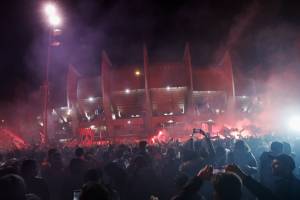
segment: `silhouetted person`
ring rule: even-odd
[[[234,145],[234,147],[233,151],[229,153],[228,158],[228,163],[231,164],[235,164],[239,166],[242,169],[249,175],[251,175],[257,173],[257,164],[256,160],[254,156],[251,152],[249,147],[244,140],[237,140]]]
[[[227,163],[227,153],[226,148],[223,147],[219,145],[219,147],[218,145],[215,149],[216,154],[215,152],[214,166],[217,168],[220,168],[225,166]]]
[[[292,152],[292,148],[290,144],[287,142],[282,142],[283,146],[283,153],[290,156],[294,159],[295,158],[295,154]]]
[[[107,177],[108,177],[108,181],[110,182],[106,183],[112,190],[116,190],[118,192],[122,199],[127,197],[128,193],[128,177],[126,171],[122,168],[116,163],[110,162],[112,163],[108,163],[104,168],[104,172]]]
[[[191,177],[193,177],[204,165],[203,159],[194,151],[186,149],[182,152],[183,161],[181,165],[179,167],[179,171],[188,175]]]
[[[80,159],[84,159],[84,149],[80,147],[78,147],[77,149],[76,147],[75,153],[75,157]]]
[[[277,156],[281,154],[283,151],[283,144],[280,142],[279,142],[276,141],[271,143],[271,147],[269,152],[263,152],[261,156],[260,157],[260,171],[259,169],[260,175],[260,181],[262,184],[270,189],[273,189],[274,187],[274,182],[276,179],[277,178],[273,176],[272,171],[272,166],[273,156]]]
[[[176,190],[176,187],[174,183],[174,177],[177,177],[180,162],[176,157],[175,151],[173,148],[169,148],[168,147],[166,156],[162,161],[161,178],[160,176],[161,181],[164,186],[164,194],[168,200],[172,195],[173,195]]]
[[[129,181],[129,190],[128,194],[130,195],[130,199],[132,200],[149,199],[150,195],[154,195],[157,196],[161,190],[160,183],[154,169],[153,168],[145,158],[145,157],[140,155],[135,158],[132,163],[130,176]]]
[[[201,169],[197,176],[190,180],[184,187],[180,194],[172,198],[172,200],[199,200],[204,199],[198,193],[203,184],[204,181],[212,181],[214,191],[213,198],[215,200],[240,200],[242,195],[242,185],[241,181],[239,177],[232,173],[220,173],[213,176],[213,168],[210,166],[206,166],[202,169]]]
[[[44,179],[40,177],[37,177],[38,171],[38,169],[37,164],[35,160],[24,160],[21,167],[21,174],[26,184],[27,193],[32,193],[36,195],[42,199],[43,200],[49,200],[49,194],[48,187]]]
[[[90,183],[86,184],[82,187],[81,192],[79,199],[80,200],[110,200],[112,199],[109,192],[106,187],[101,184],[97,183]]]
[[[26,195],[25,197],[26,192],[25,183],[23,179],[19,176],[12,174],[8,174],[10,175],[6,175],[0,178],[0,199],[3,200],[26,200]]]
[[[52,164],[55,153],[59,152],[56,150],[58,149],[52,148],[48,150],[47,160],[45,160],[42,164],[42,171],[44,170],[48,170],[46,169],[49,168],[51,165]]]
[[[300,139],[299,139],[295,141],[294,144],[295,159],[296,167],[296,173],[300,179]]]
[[[84,168],[84,170],[87,170],[88,168],[88,163],[85,159],[85,153],[83,148],[79,147],[75,149],[75,158],[71,159],[73,160],[77,160],[77,162],[81,162],[81,164]]]
[[[274,176],[278,177],[278,180],[274,184],[273,191],[266,187],[261,184],[251,177],[246,175],[241,169],[234,165],[227,166],[226,170],[235,173],[240,176],[243,181],[244,185],[254,194],[261,200],[286,200],[284,199],[292,200],[296,200],[300,199],[300,181],[293,176],[293,171],[295,167],[295,163],[293,159],[289,156],[284,154],[282,154],[273,158],[272,165],[272,172]]]
[[[213,181],[212,181],[214,189],[214,199],[219,200],[237,200],[241,199],[242,195],[242,184],[240,178],[233,174],[229,173],[219,173],[213,177]]]
[[[51,156],[51,164],[46,168],[42,171],[42,175],[46,182],[48,186],[50,194],[50,199],[53,200],[59,200],[60,196],[59,190],[60,192],[62,185],[62,184],[65,177],[65,174],[62,161],[61,154],[57,152],[54,152]]]
[[[281,199],[300,199],[300,181],[293,176],[293,171],[295,168],[295,163],[293,159],[293,158],[288,155],[284,154],[281,154],[273,159],[272,166],[272,171],[273,175],[278,177],[280,178],[275,181],[275,187],[272,191]]]
[[[61,196],[61,200],[72,200],[73,198],[73,193],[75,190],[79,190],[84,182],[84,178],[85,168],[84,164],[80,159],[76,158],[70,161],[69,170],[67,175],[64,180],[62,187]]]

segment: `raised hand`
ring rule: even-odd
[[[208,136],[208,134],[203,130],[201,128],[199,133],[205,137],[207,138]]]
[[[204,180],[210,180],[213,175],[213,167],[209,165],[207,165],[199,171],[197,175],[199,177],[203,179]]]

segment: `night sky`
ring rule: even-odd
[[[63,28],[63,34],[57,38],[62,43],[60,47],[53,49],[50,76],[52,91],[56,91],[56,101],[64,104],[65,100],[64,92],[65,77],[68,65],[73,64],[82,74],[91,76],[99,74],[100,68],[100,54],[103,49],[107,51],[114,65],[124,65],[134,63],[142,64],[142,44],[146,43],[149,49],[151,62],[181,61],[185,42],[190,42],[194,67],[205,67],[211,63],[215,53],[221,46],[226,44],[230,35],[248,9],[254,2],[250,0],[120,0],[62,0],[57,2],[64,17]],[[21,98],[26,99],[32,93],[38,90],[42,82],[46,56],[47,26],[43,17],[42,8],[43,0],[11,0],[1,2],[0,73],[1,82],[0,87],[1,94],[0,102],[13,102]],[[231,52],[235,66],[241,71],[251,74],[251,70],[259,68],[264,71],[269,71],[297,61],[300,45],[300,5],[299,1],[287,1],[273,0],[271,1],[262,1],[249,12],[253,12],[254,17],[246,23],[240,35],[232,45]]]

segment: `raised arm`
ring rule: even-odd
[[[231,172],[236,174],[242,179],[243,183],[243,185],[253,193],[258,199],[263,200],[281,200],[273,194],[272,191],[262,185],[250,176],[247,176],[238,166],[234,165],[229,165],[225,168],[227,172]]]
[[[197,176],[196,176],[189,181],[183,188],[181,192],[177,197],[173,198],[173,200],[182,199],[189,199],[189,197],[194,196],[199,191],[205,180],[210,180],[213,175],[213,170],[212,166],[210,166],[206,165],[205,167],[198,172]]]
[[[199,133],[202,135],[203,135],[208,146],[208,151],[210,156],[214,158],[215,158],[216,154],[214,147],[210,138],[208,134],[209,133],[205,133],[203,130]]]

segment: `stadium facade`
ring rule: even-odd
[[[228,52],[226,52],[220,62],[215,66],[205,69],[192,66],[192,60],[189,45],[186,45],[183,55],[182,62],[174,63],[153,63],[149,62],[148,52],[146,47],[143,48],[143,64],[134,66],[114,67],[106,53],[102,51],[101,75],[94,77],[82,77],[73,66],[69,66],[69,71],[67,77],[67,99],[68,105],[66,109],[70,123],[72,124],[73,133],[77,133],[84,129],[91,129],[98,133],[99,137],[117,138],[126,137],[147,137],[156,133],[160,128],[174,127],[179,132],[190,131],[190,125],[197,122],[210,119],[226,110],[231,97],[235,95],[231,58]]]

